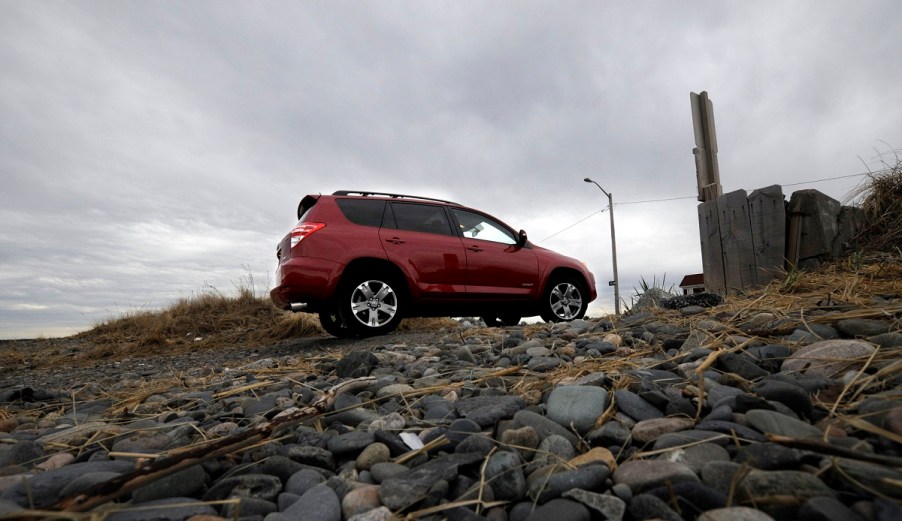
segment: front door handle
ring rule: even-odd
[[[397,237],[394,237],[390,239],[386,239],[386,242],[398,245],[400,244],[404,244],[406,242]]]
[[[469,246],[468,245],[467,250],[475,252],[479,252],[483,251],[483,249],[477,246]]]

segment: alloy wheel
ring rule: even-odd
[[[578,287],[569,282],[561,282],[554,287],[549,295],[549,304],[552,311],[560,320],[571,320],[577,317],[582,308],[583,302],[582,296]]]
[[[377,280],[366,280],[355,287],[351,293],[350,302],[351,314],[358,323],[369,328],[377,328],[384,327],[392,321],[398,312],[398,296],[391,286],[385,282]]]

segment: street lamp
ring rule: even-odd
[[[621,311],[620,305],[619,282],[617,264],[617,258],[615,232],[613,210],[612,194],[604,190],[598,183],[587,177],[583,180],[588,183],[593,183],[608,197],[609,207],[612,246],[613,268],[613,280],[615,304],[615,314],[619,316]]]

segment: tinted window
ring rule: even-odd
[[[337,199],[336,201],[339,207],[346,218],[353,223],[360,225],[377,227],[381,226],[385,204],[385,201],[360,199]]]
[[[397,230],[398,229],[445,235],[452,235],[452,231],[443,207],[430,205],[411,203],[391,203],[392,209]]]
[[[505,244],[512,245],[517,243],[516,236],[503,225],[481,214],[453,208],[451,209],[460,227],[463,237],[483,240]]]

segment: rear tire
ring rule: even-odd
[[[377,273],[371,275],[353,274],[346,279],[339,290],[339,315],[345,317],[345,322],[348,328],[359,336],[375,336],[385,334],[395,329],[401,321],[403,308],[402,285],[395,278],[383,273]]]
[[[584,283],[575,278],[566,276],[551,279],[546,287],[541,304],[541,317],[547,322],[558,322],[574,320],[584,317],[588,306],[588,289]]]

